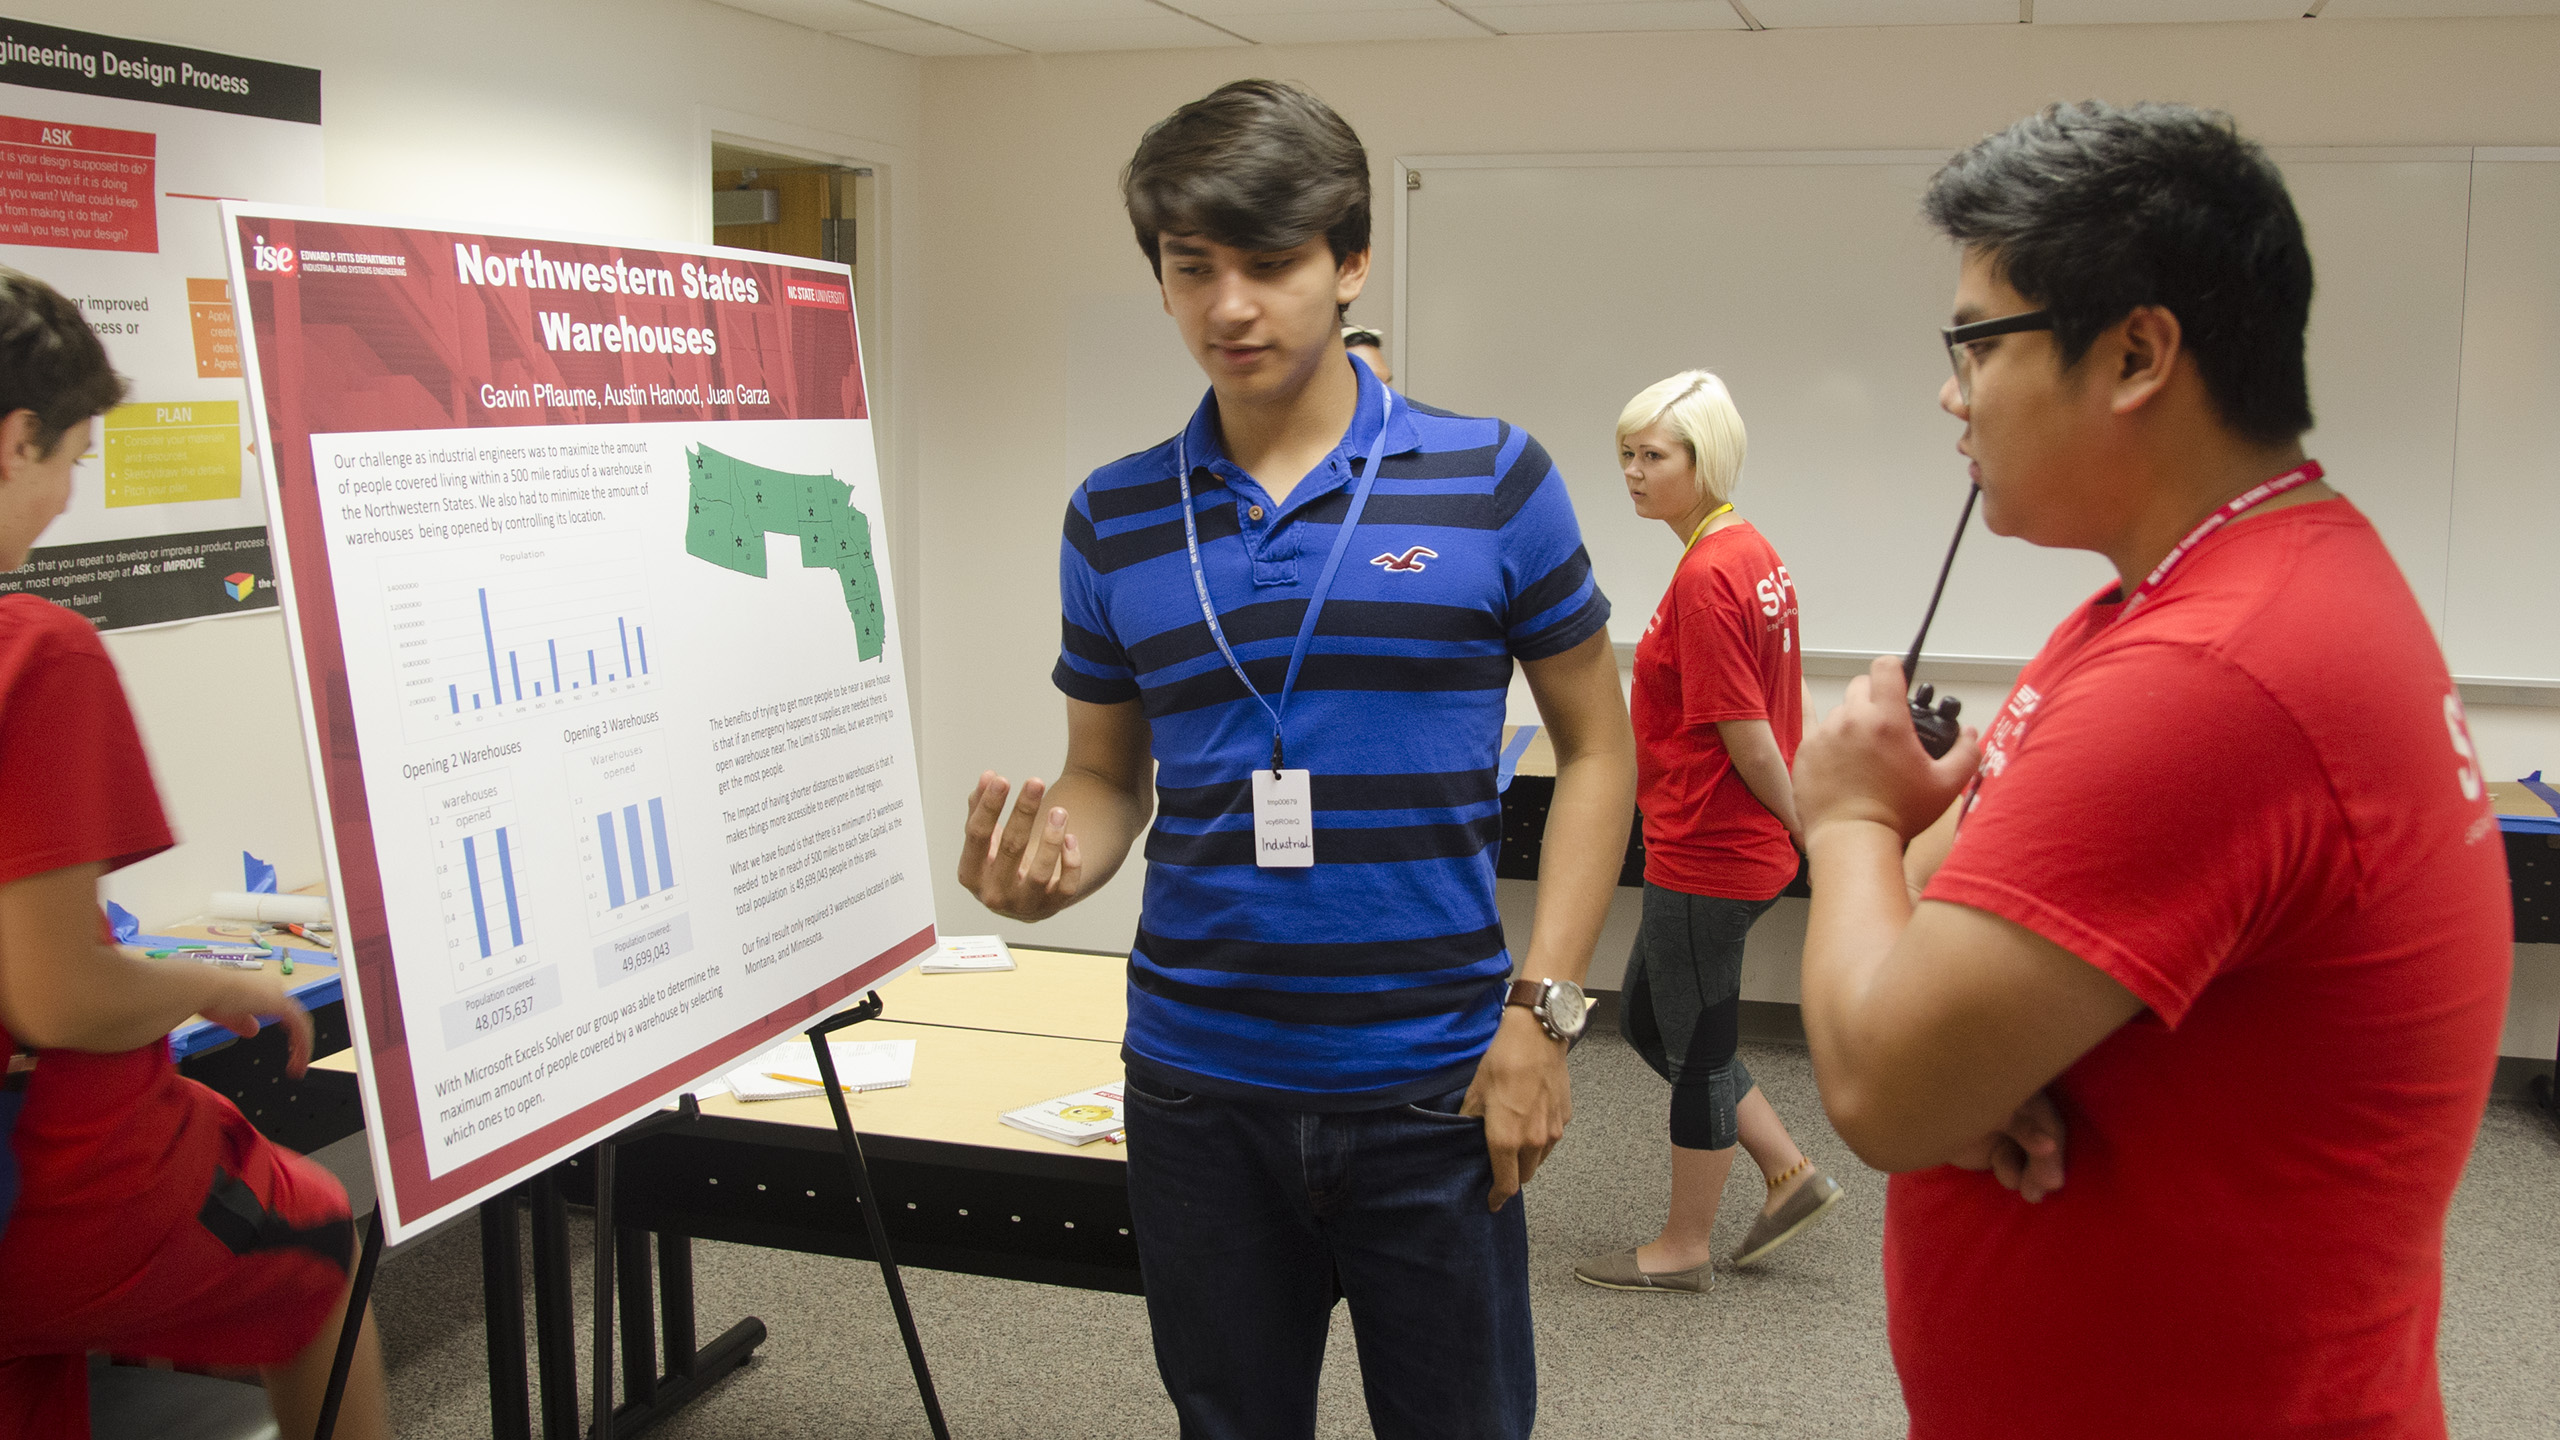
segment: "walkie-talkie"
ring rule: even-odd
[[[1956,696],[1936,697],[1932,685],[1922,684],[1908,694],[1908,708],[1919,741],[1930,758],[1942,758],[1959,738],[1961,703]],[[1938,576],[1923,622],[1904,662],[1903,671],[1907,687],[1916,677],[1916,670],[1928,630],[1934,618],[1957,551],[1980,493],[1977,487],[1969,487],[1964,507]]]

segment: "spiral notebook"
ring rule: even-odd
[[[722,1076],[728,1091],[740,1101],[761,1101],[823,1096],[814,1054],[805,1037],[797,1037],[773,1047]],[[839,1085],[848,1092],[904,1087],[911,1083],[916,1043],[913,1039],[829,1042]]]

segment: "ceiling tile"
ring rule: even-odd
[[[857,0],[714,0],[715,3],[824,32],[843,33],[914,25],[914,20]]]
[[[2018,0],[1745,0],[1746,7],[1763,26],[1773,28],[2017,23],[2019,16]]]
[[[829,34],[845,35],[880,31],[936,27],[910,14],[855,0],[841,0],[842,8],[852,13],[830,21],[823,27]]]
[[[1047,53],[1238,46],[1245,42],[1206,23],[1161,9],[1148,17],[974,24],[969,27],[975,33],[1025,50]]]
[[[1435,4],[1430,8],[1386,11],[1212,16],[1221,25],[1262,44],[1318,44],[1419,39],[1491,38],[1489,29]]]
[[[1260,44],[1321,44],[1396,40],[1489,38],[1493,31],[1435,3],[1432,8],[1365,12],[1266,14],[1229,17],[1212,16],[1219,24]]]
[[[1587,0],[1583,3],[1464,5],[1466,13],[1507,34],[1553,34],[1728,29],[1747,28],[1725,0]]]
[[[2034,17],[2035,24],[2106,24],[2164,22],[2256,21],[2300,18],[2312,0],[2035,0]]]
[[[958,31],[937,26],[916,26],[912,28],[848,33],[846,38],[912,55],[932,57],[995,55],[1020,53],[1017,48]]]
[[[1146,0],[895,0],[895,8],[924,20],[984,34],[987,26],[1002,24],[1078,24],[1102,21],[1150,19],[1167,15],[1167,10]]]
[[[1164,0],[1170,8],[1223,23],[1229,16],[1347,14],[1447,11],[1437,0]]]
[[[2321,18],[2463,18],[2560,15],[2560,0],[2442,0],[2333,0],[2321,11]]]

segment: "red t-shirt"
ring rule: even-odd
[[[1703,535],[1684,555],[1635,652],[1630,709],[1638,745],[1639,808],[1643,819],[1647,882],[1682,893],[1751,900],[1775,897],[1797,873],[1798,857],[1785,827],[1751,792],[1722,744],[1716,721],[1766,719],[1789,766],[1802,736],[1802,689],[1796,594],[1786,568],[1764,537],[1746,522]]]
[[[1942,1168],[1893,1177],[1884,1251],[1890,1335],[1916,1437],[2437,1437],[2446,1433],[2435,1365],[2443,1222],[2484,1108],[2508,986],[2513,925],[2503,851],[2453,685],[2427,623],[2377,534],[2349,503],[2335,499],[2247,518],[2210,537],[2122,624],[2111,591],[2084,605],[2055,632],[1990,726],[1973,804],[1926,896],[2008,917],[2107,972],[2149,1008],[2067,1069],[2051,1090],[2070,1123],[2065,1188],[2032,1207],[1982,1173]]]
[[[73,865],[101,862],[113,869],[164,850],[173,843],[116,670],[92,626],[78,615],[30,595],[0,596],[0,884]],[[203,1198],[164,1193],[151,1183],[180,1142],[193,1106],[162,1041],[109,1056],[63,1050],[41,1051],[12,1139],[21,1172],[21,1203],[87,1198],[123,1211],[154,1194],[191,1208]],[[0,1029],[0,1050],[12,1044]]]

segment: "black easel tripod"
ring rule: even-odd
[[[873,1253],[877,1258],[931,1430],[937,1440],[951,1440],[879,1206],[867,1163],[838,1079],[828,1038],[836,1031],[879,1016],[885,1007],[875,990],[863,1002],[824,1020],[807,1032],[854,1183]],[[600,1139],[596,1147],[595,1189],[594,1424],[589,1432],[600,1440],[611,1440],[615,1423],[612,1382],[615,1331],[616,1263],[620,1238],[613,1216],[615,1151],[620,1145],[690,1121],[699,1115],[691,1095],[685,1095],[676,1111],[643,1120],[618,1135]],[[378,1207],[367,1224],[349,1304],[314,1440],[331,1440],[380,1253],[382,1221]],[[685,1395],[666,1395],[661,1409],[674,1409],[696,1389],[735,1366],[734,1357],[692,1376]],[[750,1320],[719,1344],[724,1356],[763,1338],[762,1326]]]
[[[807,1031],[856,1190],[871,1245],[878,1262],[922,1401],[935,1440],[951,1439],[875,1195],[870,1173],[835,1069],[829,1037],[837,1030],[878,1017],[885,1008],[877,992],[872,990],[861,1003],[824,1020]]]

